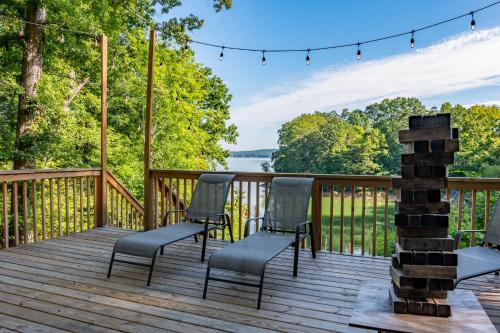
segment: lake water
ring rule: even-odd
[[[227,160],[228,166],[228,170],[233,171],[239,171],[258,172],[262,172],[261,164],[266,161],[270,161],[270,158],[248,158],[232,157],[228,157]],[[219,166],[218,170],[223,170],[223,168]]]

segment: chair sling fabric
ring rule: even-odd
[[[291,245],[295,245],[294,267],[293,274],[297,277],[298,253],[299,241],[310,235],[312,244],[314,240],[311,222],[307,221],[307,217],[313,178],[275,177],[272,182],[269,194],[268,202],[262,222],[260,231],[216,252],[210,257],[208,265],[203,298],[207,296],[208,280],[214,280],[260,287],[257,308],[260,308],[265,267],[268,262]],[[229,280],[210,277],[210,269],[217,269],[261,276],[260,285],[255,285]],[[313,259],[315,256],[314,246],[312,247]],[[309,226],[309,233],[308,233],[305,226]]]
[[[224,214],[227,197],[230,187],[235,175],[229,174],[202,174],[199,178],[189,207],[186,212],[185,219],[186,221],[121,238],[115,243],[109,268],[108,275],[109,279],[112,267],[114,261],[132,264],[138,264],[135,262],[115,259],[116,254],[127,255],[152,259],[151,265],[142,264],[140,265],[150,267],[150,274],[148,280],[148,286],[149,286],[154,263],[158,251],[160,248],[163,255],[163,247],[171,243],[190,237],[194,236],[197,242],[196,234],[203,234],[203,240],[201,260],[203,262],[206,248],[206,240],[208,231],[216,229],[220,227],[226,227],[230,228],[229,222],[229,218]],[[172,212],[168,212],[165,218],[165,223]],[[232,233],[230,229],[231,241],[232,239]]]
[[[477,246],[459,249],[456,251],[458,258],[458,276],[455,285],[464,280],[475,277],[495,272],[497,275],[500,270],[500,250],[498,249],[500,246],[500,200],[498,200],[491,220],[487,228],[482,242],[484,246]],[[463,232],[457,233],[458,238],[457,245]]]

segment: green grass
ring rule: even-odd
[[[376,220],[376,255],[384,255],[385,199],[379,195],[377,199]],[[353,253],[361,253],[362,237],[362,197],[355,197],[354,204],[353,242],[354,244]],[[371,254],[373,244],[373,199],[367,196],[365,206],[365,220],[364,229],[365,233],[364,248],[365,254]],[[332,241],[332,245],[331,249],[334,251],[340,251],[341,245],[341,202],[340,198],[335,195],[333,214]],[[343,251],[349,253],[350,249],[351,235],[351,196],[346,194],[344,201],[343,240]],[[323,197],[322,208],[322,249],[330,250],[330,197]],[[390,254],[394,247],[395,237],[394,214],[394,199],[389,196],[387,214],[388,227],[387,238],[387,253]]]

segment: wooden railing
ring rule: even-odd
[[[261,173],[249,172],[225,172],[236,174],[228,199],[227,207],[233,227],[233,231],[235,239],[241,239],[246,219],[263,214],[270,183],[273,177],[302,176],[314,178],[310,215],[317,235],[315,247],[322,250],[364,255],[390,255],[394,249],[395,237],[394,214],[394,202],[400,193],[392,188],[392,177],[384,176],[365,176]],[[449,189],[442,194],[452,202],[450,233],[467,228],[484,228],[490,219],[491,211],[500,193],[500,179],[470,178],[449,178]],[[179,209],[179,202],[188,204],[197,179],[203,171],[157,170],[151,170],[150,175],[153,190],[152,211],[152,228],[158,226],[169,210]],[[174,195],[178,195],[180,201],[175,202],[163,187],[171,188]],[[228,234],[219,232],[212,237],[228,238]],[[181,218],[181,214],[173,214],[171,220],[175,222]],[[254,230],[258,230],[259,225],[253,225]],[[469,242],[475,242],[472,237]]]
[[[101,185],[102,170],[98,168],[85,169],[31,170],[0,171],[0,192],[1,196],[0,207],[1,217],[0,240],[0,249],[57,237],[90,229],[102,224],[111,224],[119,227],[139,229],[143,228],[144,207],[109,171],[106,176],[108,187],[108,208],[107,219],[102,223],[97,212],[102,205],[101,197],[102,193]]]
[[[107,222],[113,226],[139,230],[143,230],[144,226],[143,224],[144,220],[144,208],[141,202],[127,190],[125,186],[111,173],[108,171],[107,177],[108,189],[108,201]]]

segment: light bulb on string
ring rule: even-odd
[[[413,30],[411,33],[411,36],[410,47],[413,48],[415,47],[414,32]]]
[[[472,11],[470,12],[471,18],[471,24],[470,22],[471,29],[472,31],[476,30],[476,23],[474,17],[474,12]]]
[[[265,52],[263,49],[262,54],[262,65],[266,65],[266,61]]]
[[[59,38],[60,43],[64,43],[65,41],[64,31],[65,30],[61,29],[61,34]]]
[[[94,37],[95,46],[98,47],[99,45],[99,40],[97,36],[97,34],[95,34]]]
[[[308,48],[307,52],[306,61],[306,65],[309,65],[310,63],[310,57],[309,55],[310,51]]]
[[[219,59],[221,61],[222,61],[224,57],[224,48],[223,46],[220,54]]]
[[[357,43],[358,48],[357,51],[356,56],[357,60],[360,60],[361,58],[361,56],[360,43]]]

